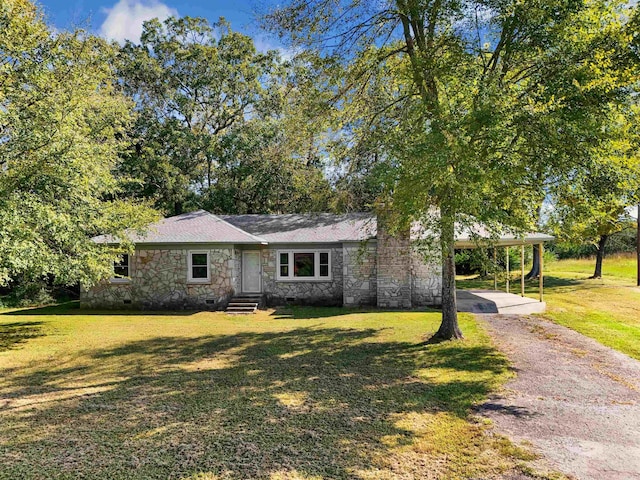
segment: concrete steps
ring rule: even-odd
[[[261,301],[261,295],[244,295],[240,294],[232,298],[228,304],[226,309],[226,313],[231,314],[254,314],[258,307]]]

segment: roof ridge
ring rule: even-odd
[[[202,210],[219,221],[246,235],[251,238],[261,243],[268,244],[266,240],[262,238],[252,234],[234,225],[220,217],[219,216],[205,210]]]
[[[354,215],[371,216],[378,216],[373,212],[359,211],[361,212],[345,212],[341,213],[325,212],[316,212],[294,213],[283,213],[275,214],[271,213],[263,214],[250,213],[240,214],[221,214],[221,216],[226,217],[258,216],[271,216],[275,217],[280,216],[290,216],[294,215],[303,216],[316,216],[321,215],[344,216]]]

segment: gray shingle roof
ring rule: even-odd
[[[376,219],[373,214],[365,213],[334,214],[322,213],[310,214],[256,215],[222,215],[223,219],[245,231],[264,239],[270,243],[327,243],[347,241],[360,241],[376,237]]]
[[[315,243],[336,243],[346,241],[361,241],[375,238],[377,233],[377,221],[374,214],[368,213],[331,214],[327,213],[268,215],[222,215],[218,216],[202,210],[163,219],[150,225],[146,235],[131,235],[131,240],[138,244],[223,243],[241,244],[296,243],[302,244]],[[471,248],[475,247],[474,236],[489,238],[490,234],[480,223],[473,228],[459,228],[456,237],[456,248]],[[553,237],[539,233],[529,233],[523,238],[517,238],[505,231],[496,241],[496,245],[517,245],[550,241]],[[99,243],[117,243],[117,239],[102,235],[92,239]],[[412,232],[412,239],[420,238],[422,234],[414,225]]]
[[[138,244],[192,243],[229,243],[248,244],[265,243],[265,240],[246,232],[227,222],[223,219],[204,210],[200,210],[193,212],[187,213],[163,219],[150,225],[147,234],[143,236],[131,235],[131,240]],[[99,243],[115,243],[114,239],[104,236],[100,236],[93,239]]]

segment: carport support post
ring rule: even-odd
[[[510,274],[509,253],[509,246],[506,246],[506,293],[509,293],[510,287]]]
[[[494,247],[493,250],[493,260],[494,280],[494,290],[497,291],[497,256],[496,247]]]
[[[539,298],[540,302],[543,302],[543,252],[544,250],[543,243],[540,243],[539,246],[540,267],[539,278]]]
[[[525,270],[524,272],[525,266],[525,248],[524,243],[521,247],[520,263],[521,267],[521,276],[520,280],[521,288],[521,296],[524,297],[525,295]]]

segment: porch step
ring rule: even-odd
[[[261,300],[261,296],[251,295],[243,295],[242,294],[234,296],[228,304],[226,309],[226,313],[231,314],[254,314],[258,307]]]

